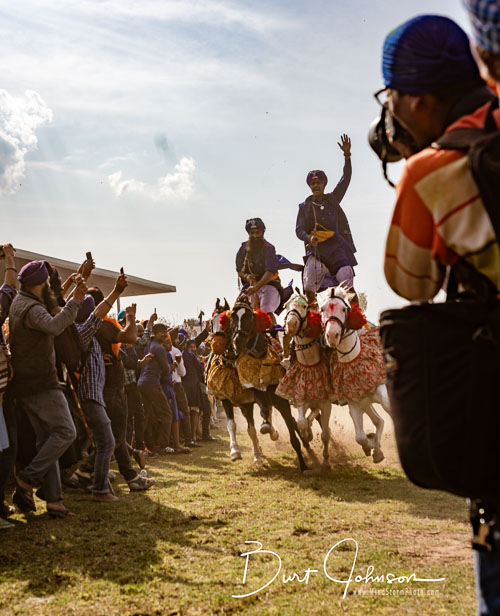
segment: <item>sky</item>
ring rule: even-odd
[[[384,181],[380,163],[367,142],[367,130],[379,111],[372,94],[382,86],[380,63],[383,40],[390,30],[417,14],[436,13],[436,1],[421,0],[255,0],[251,2],[218,0],[18,0],[0,3],[0,52],[2,75],[0,94],[0,243],[12,242],[18,248],[79,262],[90,249],[98,267],[118,271],[122,265],[129,274],[177,286],[177,293],[137,298],[139,318],[147,317],[153,309],[173,323],[213,310],[217,296],[233,303],[238,291],[234,256],[245,238],[245,220],[259,215],[267,225],[266,239],[291,261],[300,264],[305,249],[294,233],[298,206],[309,194],[305,179],[309,169],[325,169],[331,191],[342,175],[343,155],[337,144],[343,132],[351,136],[353,176],[342,206],[348,217],[357,250],[355,287],[368,295],[368,317],[376,322],[381,310],[405,303],[389,289],[383,274],[383,254],[395,193]],[[460,0],[439,0],[439,14],[450,16],[470,33],[469,22]],[[281,282],[301,284],[298,274],[284,269]],[[393,164],[389,173],[397,179],[401,167]]]

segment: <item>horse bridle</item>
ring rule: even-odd
[[[252,335],[252,331],[246,332],[244,329],[240,328],[236,329],[231,332],[231,341],[238,334],[245,335],[248,339]],[[247,305],[242,303],[240,304],[235,304],[235,305],[232,310],[232,314],[235,314],[239,309],[243,308],[244,310],[253,314],[252,308]]]
[[[325,322],[325,326],[329,321],[335,321],[339,325],[341,329],[341,333],[340,337],[339,344],[354,333],[354,330],[347,330],[350,332],[346,334],[346,329],[345,323],[347,320],[347,314],[344,323],[338,317],[334,316],[329,317]],[[354,344],[350,350],[346,352],[340,351],[337,347],[336,352],[343,356],[347,355],[352,352],[355,348],[358,340],[355,340]],[[337,299],[343,302],[346,307],[348,312],[350,311],[350,306],[342,297],[334,296],[329,299]]]
[[[307,310],[306,314],[303,318],[296,308],[292,308],[286,315],[286,319],[288,319],[289,315],[294,315],[298,318],[299,322],[299,327],[296,335],[299,335],[303,328],[307,318],[307,315],[309,311]]]

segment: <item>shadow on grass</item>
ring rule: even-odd
[[[84,494],[68,491],[66,498],[77,517],[64,520],[51,520],[46,514],[26,516],[26,524],[14,518],[15,529],[2,532],[2,565],[0,571],[0,579],[25,584],[26,593],[38,596],[51,595],[70,587],[78,576],[111,582],[133,593],[137,585],[153,581],[196,586],[197,582],[185,578],[171,567],[161,567],[166,554],[180,561],[189,558],[189,552],[193,549],[211,554],[214,550],[209,545],[200,545],[199,540],[190,538],[200,529],[207,532],[224,524],[221,520],[185,513],[175,508],[154,501],[155,492],[124,495],[122,502],[106,505],[93,503]],[[162,489],[171,482],[162,482]]]
[[[445,519],[462,523],[465,519],[465,500],[446,493],[420,488],[412,484],[400,470],[389,468],[377,468],[369,469],[349,464],[333,466],[333,470],[326,472],[314,471],[312,475],[302,475],[297,469],[292,467],[293,460],[292,456],[286,456],[286,461],[267,455],[263,467],[251,469],[251,475],[269,479],[279,479],[284,480],[305,491],[314,490],[319,496],[332,501],[342,501],[356,503],[371,503],[376,504],[381,501],[392,501],[409,505],[407,513],[420,518]]]

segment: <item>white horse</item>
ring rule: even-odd
[[[375,464],[385,459],[381,447],[381,440],[385,422],[372,405],[378,402],[390,416],[389,400],[385,382],[385,369],[382,350],[378,337],[378,329],[362,330],[358,335],[358,330],[366,320],[357,307],[356,314],[352,311],[349,292],[342,287],[332,287],[317,296],[322,317],[326,344],[337,351],[332,353],[330,364],[333,388],[341,404],[347,403],[355,429],[355,439],[362,447],[366,456],[371,455]],[[375,427],[375,434],[366,434],[363,427],[363,416],[366,412]]]
[[[315,324],[317,331],[313,331],[315,326],[309,320],[310,313],[307,298],[299,293],[295,293],[285,305],[286,313],[284,325],[285,334],[293,337],[295,356],[276,390],[277,394],[288,399],[298,410],[298,430],[305,441],[312,441],[312,432],[311,427],[315,418],[320,414],[321,436],[323,447],[323,457],[322,470],[329,470],[329,445],[331,437],[329,429],[329,424],[331,412],[331,399],[333,395],[328,368],[321,355],[320,339],[321,331],[320,315],[316,313],[318,318]]]

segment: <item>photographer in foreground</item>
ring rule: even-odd
[[[384,42],[382,65],[385,89],[377,94],[386,111],[399,123],[400,134],[410,134],[417,153],[406,153],[407,161],[397,188],[397,199],[387,240],[384,269],[388,283],[397,294],[409,300],[431,300],[439,292],[449,274],[448,301],[444,304],[413,306],[383,314],[381,331],[387,358],[388,382],[401,461],[409,477],[418,485],[470,496],[495,493],[495,487],[484,478],[491,473],[491,465],[476,464],[483,449],[488,449],[484,439],[491,427],[487,418],[498,412],[489,374],[497,362],[476,354],[479,350],[496,357],[495,345],[487,345],[496,334],[497,296],[500,286],[500,251],[494,225],[485,204],[482,182],[480,191],[471,170],[468,136],[460,148],[449,139],[461,128],[486,130],[492,97],[481,78],[466,35],[460,27],[448,18],[426,14],[410,20],[391,32]],[[495,502],[485,511],[484,502],[472,501],[472,517],[477,568],[479,614],[500,614],[500,550]],[[428,452],[419,435],[425,431],[434,438],[438,422],[440,426],[433,455],[455,456],[465,442],[471,446],[460,452],[463,462],[453,467],[444,460],[438,474],[423,455],[416,461],[417,451]],[[425,348],[418,341],[431,331],[438,335],[444,331],[447,343]],[[463,318],[464,310],[474,321],[471,335],[461,335],[469,323]],[[416,364],[409,355],[407,340],[421,353]],[[481,321],[484,315],[484,327],[492,325],[490,340],[474,341],[485,333]],[[454,430],[461,441],[450,442],[446,432]],[[477,290],[487,290],[488,300],[483,302]],[[470,469],[477,466],[485,472],[473,473]],[[498,111],[492,113],[495,121],[498,128]],[[475,418],[470,416],[473,408],[479,409]],[[433,382],[429,384],[429,374],[433,374]],[[422,431],[415,428],[420,420]]]

